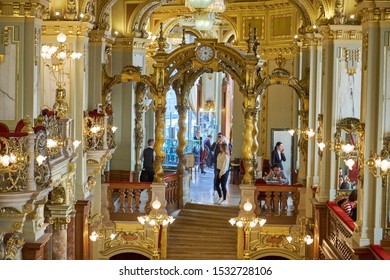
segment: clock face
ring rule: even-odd
[[[214,50],[212,46],[206,45],[202,45],[204,46],[200,46],[197,50],[197,54],[198,58],[201,62],[206,62],[211,61],[214,57]]]

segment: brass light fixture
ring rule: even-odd
[[[107,228],[104,226],[103,221],[104,217],[101,213],[97,213],[88,219],[88,224],[92,227],[96,225],[97,223],[96,229],[92,231],[92,232],[89,237],[89,238],[92,242],[96,242],[97,240],[102,241],[106,240],[106,236]],[[115,232],[112,232],[109,237],[112,241],[116,236]]]
[[[286,238],[289,243],[293,242],[297,243],[301,246],[305,244],[308,245],[312,244],[314,240],[310,234],[309,235],[306,229],[313,225],[311,224],[310,223],[310,219],[304,216],[303,216],[298,219],[299,224],[299,228],[298,231],[294,231],[290,232],[290,235]]]
[[[193,12],[194,12],[194,16],[195,26],[198,30],[203,31],[208,31],[213,27],[216,16],[222,14],[226,10],[226,6],[223,0],[186,0],[185,5],[187,7]]]
[[[153,259],[160,259],[161,241],[161,234],[163,227],[167,227],[168,225],[173,223],[175,219],[171,216],[167,215],[162,211],[161,206],[161,202],[156,198],[152,204],[152,209],[148,215],[139,216],[138,221],[143,225],[147,224],[153,228],[154,240]]]
[[[57,114],[58,118],[67,118],[68,114],[69,107],[66,101],[66,91],[64,87],[65,82],[64,79],[65,74],[64,71],[64,65],[66,61],[70,59],[72,60],[79,59],[83,54],[70,50],[68,50],[65,44],[67,37],[63,32],[60,32],[57,37],[57,41],[59,44],[59,46],[49,45],[42,45],[41,50],[41,55],[43,59],[47,60],[51,59],[51,68],[56,75],[56,83],[57,85],[55,103],[53,107]]]
[[[294,136],[295,132],[297,134],[303,135],[301,136],[306,140],[312,139],[315,135],[316,134],[314,130],[311,128],[307,128],[303,129],[295,128],[297,129],[292,129],[288,130],[288,133],[292,136]]]
[[[388,151],[384,149],[385,150],[382,150],[380,155],[376,154],[371,154],[369,160],[367,160],[367,165],[369,169],[370,174],[377,178],[377,177],[381,177],[383,178],[390,175],[390,156]]]
[[[245,213],[243,216],[240,216],[235,218],[231,218],[229,221],[231,225],[241,229],[242,228],[244,232],[244,248],[243,259],[248,260],[250,259],[250,249],[249,245],[250,239],[250,231],[258,225],[261,227],[266,223],[266,219],[261,219],[258,217],[251,211],[253,207],[252,203],[248,200],[243,206]]]

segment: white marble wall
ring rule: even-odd
[[[18,55],[17,57],[18,49],[18,45],[11,43],[5,47],[5,53],[4,62],[0,64],[0,120],[15,120],[16,118],[17,90],[17,75]]]
[[[361,74],[362,70],[360,61],[355,60],[352,66],[351,61],[347,62],[346,59],[345,48],[339,47],[339,55],[337,63],[336,85],[337,103],[337,109],[336,113],[339,120],[345,118],[351,117],[356,118],[360,118],[361,90]],[[354,74],[348,72],[353,68],[355,69]]]
[[[385,54],[386,64],[385,62],[386,67],[385,72],[386,70],[385,79],[385,89],[384,87],[385,93],[385,107],[384,128],[384,136],[386,137],[390,137],[390,48],[387,48],[386,52],[385,50]]]

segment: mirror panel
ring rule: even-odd
[[[339,121],[336,126],[334,150],[336,154],[336,163],[338,175],[336,185],[337,195],[347,195],[354,189],[358,188],[362,181],[362,175],[364,164],[364,124],[361,123],[359,119],[353,118],[346,118]]]

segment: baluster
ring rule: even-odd
[[[109,204],[108,209],[110,213],[110,214],[115,212],[115,208],[113,198],[113,190],[112,188],[108,188],[107,191],[107,197]]]
[[[127,194],[127,202],[126,213],[133,213],[133,191],[132,189],[128,189],[126,190]]]
[[[255,213],[258,217],[261,213],[261,200],[259,200],[260,194],[261,193],[257,190],[255,190],[255,196],[254,200],[257,206],[255,209]]]
[[[292,192],[293,208],[294,208],[293,211],[294,215],[297,215],[298,213],[299,197],[299,191],[296,191]]]
[[[284,192],[286,191],[282,192],[281,193],[281,211],[282,215],[287,215],[287,206],[288,192]]]
[[[134,212],[139,213],[140,211],[140,200],[141,192],[142,190],[137,189],[139,190],[134,190],[135,197],[135,201]]]
[[[124,200],[125,202],[125,191],[124,189],[120,189],[120,193],[119,200],[120,204],[119,206],[118,213],[125,213]]]
[[[272,192],[268,191],[266,192],[265,193],[265,202],[266,214],[270,214],[271,210],[272,196]]]

